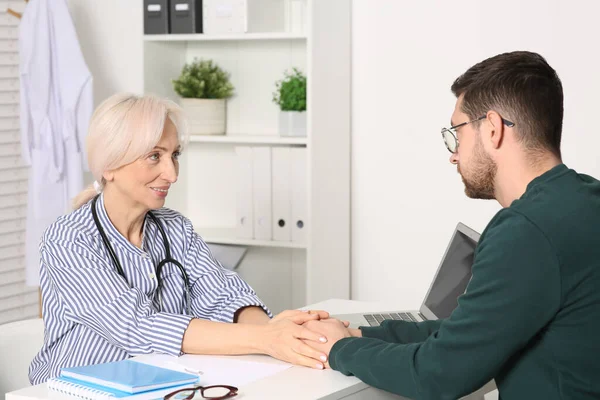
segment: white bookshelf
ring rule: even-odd
[[[204,240],[208,243],[235,245],[245,246],[296,249],[306,249],[306,244],[291,242],[279,241],[269,240],[271,241],[251,239],[242,239],[236,237],[236,230],[231,228],[213,228],[210,227],[206,228],[196,229]]]
[[[278,40],[306,40],[307,36],[302,34],[280,33],[245,33],[243,34],[213,35],[207,34],[180,34],[144,35],[144,41],[155,41],[159,42],[184,41],[254,41],[259,40],[263,41]]]
[[[195,230],[209,243],[248,246],[248,251],[237,271],[276,312],[331,298],[350,298],[350,123],[351,3],[346,0],[307,0],[307,34],[273,33],[258,33],[235,35],[148,35],[144,37],[144,91],[177,99],[170,80],[177,78],[184,64],[196,58],[212,59],[230,74],[235,93],[227,103],[227,134],[220,136],[191,136],[181,161],[179,179],[170,192],[167,205],[181,212],[193,221]],[[255,146],[303,146],[307,152],[307,214],[305,220],[307,235],[305,243],[236,238],[236,146]],[[278,130],[279,109],[271,101],[275,83],[283,77],[284,70],[302,69],[307,74],[307,137],[280,137]]]

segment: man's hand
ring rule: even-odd
[[[302,325],[311,316],[305,313],[295,315],[284,312],[270,321],[267,325],[260,326],[264,327],[261,337],[261,348],[262,352],[278,359],[298,365],[306,366],[311,368],[322,369],[327,359],[325,354],[308,345],[327,341],[326,337]]]
[[[327,342],[323,343],[312,341],[305,341],[306,344],[318,351],[327,355],[328,360],[329,358],[329,354],[334,344],[341,339],[354,336],[357,337],[362,337],[360,330],[347,328],[347,323],[334,319],[325,319],[327,320],[313,321],[309,321],[302,325],[310,330],[310,331],[319,333],[327,338]],[[329,364],[328,362],[324,365],[329,369]]]
[[[298,310],[287,310],[277,315],[265,325],[260,338],[261,345],[260,348],[262,352],[278,359],[292,363],[318,369],[323,369],[327,358],[325,354],[308,345],[310,343],[314,344],[327,341],[326,337],[307,328],[304,324],[311,321],[316,321],[329,318],[329,314],[325,311],[319,310],[302,311]]]

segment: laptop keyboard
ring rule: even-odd
[[[378,326],[385,320],[399,320],[411,322],[419,322],[411,313],[406,313],[402,312],[400,313],[393,313],[371,314],[365,314],[364,316],[370,326]],[[423,320],[427,320],[419,311],[419,317]]]

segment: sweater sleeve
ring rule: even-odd
[[[518,353],[537,335],[559,310],[561,298],[559,264],[553,248],[541,231],[523,216],[506,208],[497,215],[481,238],[475,259],[472,278],[465,294],[460,297],[457,307],[448,319],[444,320],[437,331],[421,343],[399,344],[387,342],[378,338],[349,338],[340,340],[333,346],[329,360],[331,367],[345,374],[353,374],[368,384],[400,395],[416,399],[455,399],[475,391],[494,377],[514,354]]]

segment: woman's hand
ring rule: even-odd
[[[323,319],[327,319],[330,315],[324,311],[305,311],[289,310],[281,313],[274,317],[269,323],[264,326],[263,344],[262,348],[264,353],[281,360],[295,364],[317,369],[323,369],[327,359],[326,355],[321,352],[314,349],[304,342],[326,343],[327,339],[322,335],[302,326],[305,322]]]
[[[325,311],[321,310],[286,310],[276,315],[272,320],[273,321],[287,319],[299,325],[309,321],[314,320],[329,319],[329,313]]]

